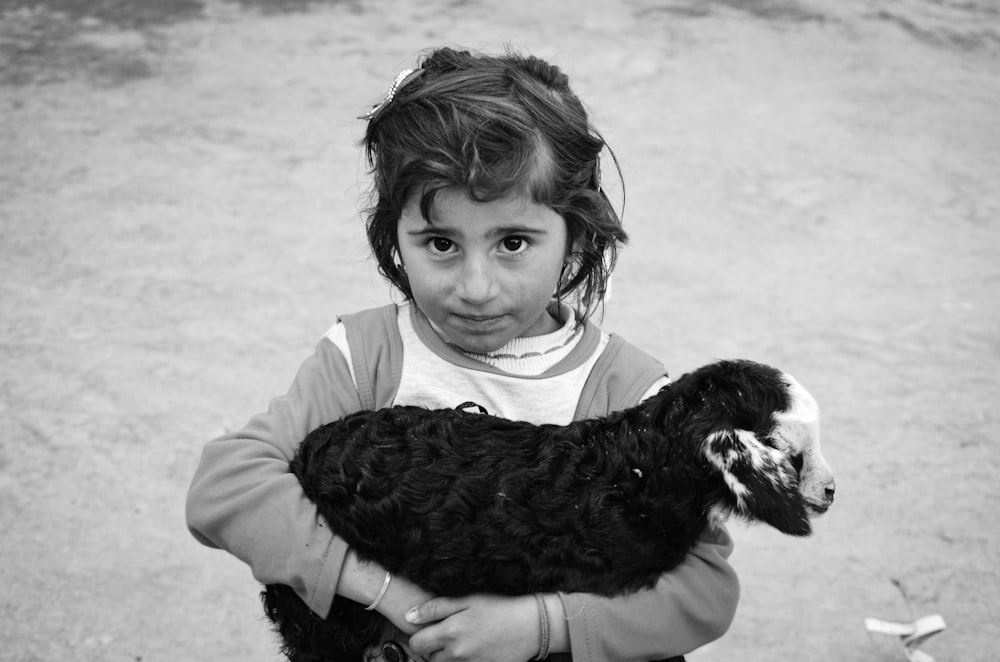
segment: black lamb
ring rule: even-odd
[[[810,516],[826,511],[834,497],[833,477],[819,450],[818,409],[814,400],[793,378],[771,367],[747,361],[724,361],[705,366],[677,380],[640,405],[608,416],[565,425],[535,425],[467,411],[398,407],[357,413],[315,429],[304,441],[290,467],[328,525],[360,555],[438,595],[455,596],[481,592],[511,595],[558,591],[619,595],[652,585],[660,575],[678,565],[703,532],[731,514],[768,523],[783,533],[800,536],[811,533]],[[338,595],[327,619],[318,618],[287,585],[267,585],[263,594],[266,612],[283,639],[283,651],[293,662],[362,661],[365,648],[381,641],[387,620]]]

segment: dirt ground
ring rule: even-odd
[[[688,657],[693,662],[905,660],[897,642],[866,633],[864,616],[904,619],[939,612],[949,628],[923,645],[938,661],[985,662],[998,659],[1000,355],[1000,11],[994,0],[659,0],[334,2],[2,0],[0,19],[0,591],[0,661],[277,661],[249,570],[228,555],[199,546],[184,528],[183,498],[204,441],[242,423],[281,391],[337,314],[383,303],[389,296],[368,259],[358,210],[366,188],[357,117],[424,48],[447,43],[494,51],[508,44],[562,64],[616,152],[626,181],[624,219],[633,239],[620,264],[604,323],[660,357],[677,375],[718,357],[749,357],[777,365],[797,376],[817,397],[824,411],[824,448],[838,476],[839,500],[808,540],[789,539],[769,529],[732,526],[744,596],[728,635]]]

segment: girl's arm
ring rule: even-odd
[[[550,653],[570,652],[574,661],[635,662],[686,654],[724,634],[734,616],[740,589],[736,576],[726,560],[733,549],[729,534],[723,529],[704,536],[679,567],[662,575],[654,587],[615,599],[584,593],[545,595]],[[425,627],[409,640],[414,651],[425,656],[444,649],[450,657],[502,662],[530,659],[537,654],[541,639],[538,606],[533,596],[505,597],[480,594],[461,598],[435,598],[414,609],[411,623]]]
[[[648,660],[686,654],[722,636],[729,627],[734,617],[739,596],[739,580],[727,560],[733,549],[732,539],[724,527],[704,535],[679,566],[661,576],[655,587],[622,597],[606,598],[589,594],[561,594],[573,661],[578,662],[609,660]]]
[[[433,595],[403,577],[393,575],[386,585],[386,570],[377,563],[361,560],[353,550],[349,549],[342,564],[336,593],[361,605],[375,605],[378,612],[405,634],[413,634],[419,627],[407,620],[405,616],[412,607],[431,600]]]
[[[206,445],[187,496],[187,523],[194,536],[203,544],[226,550],[247,563],[258,582],[288,584],[317,615],[327,616],[348,546],[328,529],[317,514],[316,506],[306,497],[296,477],[289,472],[289,463],[303,438],[315,427],[362,409],[345,358],[328,339],[322,339],[313,355],[303,363],[287,394],[274,399],[266,413],[253,417],[242,430],[219,437]]]

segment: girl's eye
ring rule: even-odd
[[[429,244],[434,251],[440,253],[447,253],[453,246],[453,242],[448,239],[440,237],[435,237],[430,240]]]
[[[505,250],[511,253],[517,253],[523,250],[526,245],[526,242],[524,238],[514,236],[503,239],[502,243]]]

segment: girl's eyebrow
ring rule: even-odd
[[[500,226],[491,229],[486,235],[491,238],[515,235],[542,235],[550,232],[547,228],[516,224]],[[431,235],[449,238],[462,234],[458,228],[445,227],[428,223],[420,229],[408,230],[406,234],[417,237]]]
[[[444,227],[441,227],[428,223],[421,228],[412,230],[407,230],[405,234],[416,237],[432,235],[449,237],[458,234],[457,230]]]
[[[535,227],[527,225],[513,224],[512,225],[502,226],[493,229],[487,234],[492,237],[527,234],[530,235],[540,235],[548,233],[548,228],[540,227]]]
[[[442,228],[429,223],[415,230],[407,230],[406,234],[416,237],[427,234],[440,235],[454,235],[456,231],[449,228]]]

